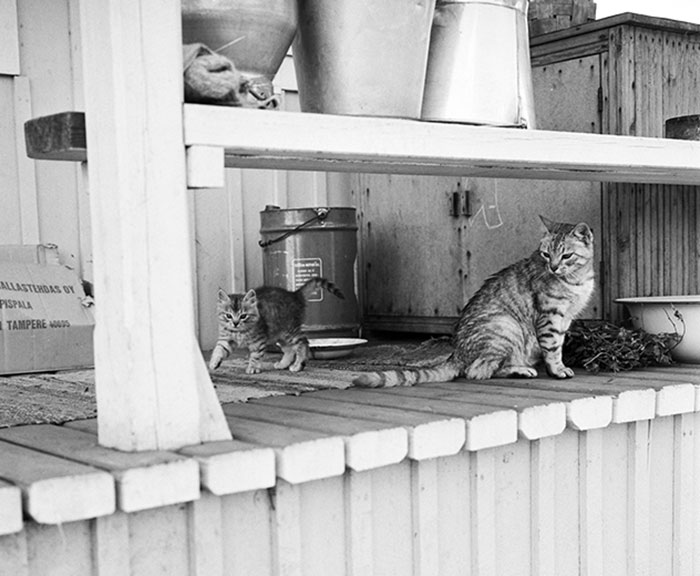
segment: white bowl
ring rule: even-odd
[[[357,346],[365,344],[368,340],[357,338],[318,338],[314,339],[309,339],[309,345],[312,350],[315,359],[328,359],[341,358],[350,355]]]
[[[677,333],[684,336],[679,344],[671,350],[671,356],[675,361],[685,363],[700,363],[700,295],[690,295],[688,296],[670,296],[619,298],[614,302],[622,303],[626,306],[630,313],[633,326],[652,334],[667,333]]]

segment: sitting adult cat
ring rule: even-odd
[[[530,256],[507,267],[489,278],[469,301],[462,311],[453,338],[454,351],[445,362],[433,368],[413,369],[365,373],[354,379],[354,384],[366,387],[410,386],[417,383],[449,381],[461,376],[471,379],[488,379],[494,377],[537,377],[535,365],[543,360],[548,374],[555,378],[571,378],[575,373],[562,363],[562,350],[565,334],[574,318],[585,308],[595,289],[593,233],[586,223],[570,224],[554,222],[540,216],[547,230],[537,249]]]

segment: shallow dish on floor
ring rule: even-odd
[[[313,353],[314,359],[329,359],[340,358],[348,356],[359,346],[367,343],[367,340],[359,338],[313,338],[309,340],[309,345]]]

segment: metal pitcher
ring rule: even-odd
[[[421,118],[427,120],[535,128],[535,120],[527,22],[528,0],[438,0],[433,21]]]

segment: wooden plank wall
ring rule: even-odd
[[[294,485],[280,480],[275,488],[216,497],[207,493],[194,502],[56,525],[42,525],[27,521],[25,531],[0,537],[0,573],[26,576],[107,574],[137,576],[157,574],[202,576],[271,575],[315,576],[430,575],[520,576],[527,574],[566,576],[604,573],[608,576],[694,574],[700,570],[700,508],[696,489],[700,439],[700,414],[688,413],[579,432],[572,429],[534,441],[521,440],[513,444],[421,461],[405,460],[397,464]]]
[[[80,29],[78,19],[79,0],[58,0],[47,4],[41,0],[0,0],[0,15],[4,21],[16,13],[19,33],[2,36],[1,42],[13,42],[14,50],[3,51],[8,63],[0,62],[0,153],[4,161],[0,174],[0,243],[52,243],[58,245],[61,260],[85,279],[92,280],[92,246],[89,210],[89,192],[84,167],[74,163],[28,160],[25,152],[23,124],[29,118],[71,110],[84,110]],[[288,208],[323,205],[352,206],[349,189],[345,184],[346,175],[278,171],[228,170],[225,188],[193,192],[190,200],[191,220],[196,239],[194,244],[199,343],[205,350],[213,347],[217,334],[214,310],[217,288],[241,290],[262,283],[262,254],[258,245],[260,221],[258,213],[269,203]],[[275,87],[283,92],[283,109],[298,110],[296,83],[290,56],[276,78]],[[15,52],[22,67],[17,71]]]
[[[28,0],[17,3],[19,27],[20,75],[14,77],[15,91],[22,89],[21,101],[23,109],[15,109],[12,132],[3,131],[0,139],[11,138],[16,141],[16,158],[22,169],[5,190],[17,189],[22,202],[11,213],[7,228],[2,231],[3,242],[10,242],[10,234],[23,243],[52,243],[58,245],[62,261],[90,280],[92,255],[85,249],[89,244],[89,227],[85,222],[89,209],[89,201],[80,166],[76,164],[35,161],[27,160],[24,148],[23,122],[31,116],[39,116],[72,109],[82,109],[81,67],[77,0],[64,0],[47,4],[38,0]],[[13,114],[13,108],[3,106],[0,116]]]
[[[700,187],[660,185],[606,184],[603,190],[604,256],[604,274],[603,305],[605,317],[618,322],[624,317],[624,310],[613,301],[619,297],[700,293],[700,276],[697,271],[700,258],[700,232],[696,223],[700,199]],[[664,121],[670,117],[700,113],[700,37],[626,25],[610,29],[610,52],[604,56],[604,90],[606,94],[604,132],[616,134],[663,137]]]

